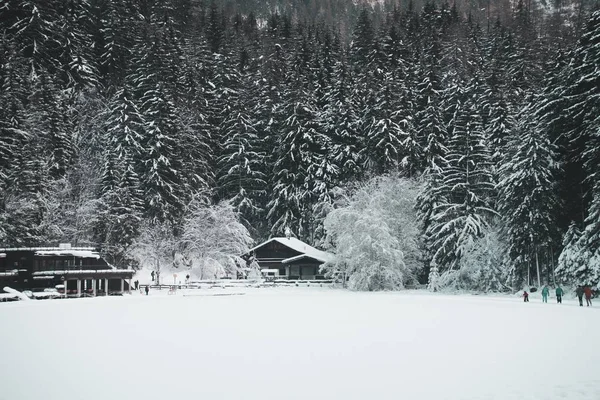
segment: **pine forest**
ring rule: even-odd
[[[397,289],[413,284],[481,291],[500,291],[546,283],[597,284],[600,279],[600,5],[596,0],[311,0],[0,0],[0,247],[23,247],[61,243],[98,246],[106,259],[119,266],[138,267],[143,254],[160,253],[182,268],[194,257],[207,257],[217,240],[226,244],[210,259],[218,260],[223,254],[240,255],[251,243],[289,234],[337,256],[323,270],[359,290]],[[235,256],[218,262],[235,266]]]

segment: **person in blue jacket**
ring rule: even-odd
[[[557,303],[561,304],[562,302],[562,297],[564,293],[563,289],[558,285],[557,286],[555,291],[556,293]]]
[[[549,292],[549,288],[546,286],[544,286],[541,293],[542,293],[542,301],[546,303],[547,303]]]

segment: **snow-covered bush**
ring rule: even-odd
[[[339,278],[343,283],[347,281],[350,288],[356,290],[392,290],[402,288],[407,280],[413,279],[414,272],[419,266],[419,249],[417,243],[418,231],[414,208],[417,191],[416,184],[412,181],[401,178],[388,176],[375,178],[356,189],[340,203],[327,216],[324,222],[327,237],[325,242],[331,245],[331,251],[336,255],[334,260],[324,265],[323,269],[327,276]]]

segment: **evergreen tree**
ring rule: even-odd
[[[539,260],[544,251],[550,249],[555,232],[556,222],[555,217],[558,206],[555,191],[556,150],[539,126],[530,122],[533,106],[537,101],[532,98],[531,105],[523,111],[511,137],[510,150],[506,154],[500,172],[498,207],[506,226],[511,256],[514,262],[521,262],[516,267],[516,276],[523,276],[522,268],[525,261],[529,264],[537,264],[538,286],[541,282]]]
[[[431,237],[433,249],[435,250],[434,261],[443,268],[454,268],[463,255],[465,247],[481,236],[490,219],[495,213],[492,207],[494,187],[491,174],[490,155],[486,145],[480,118],[477,111],[477,97],[469,97],[469,90],[465,94],[468,100],[464,103],[460,103],[452,120],[453,132],[448,145],[447,165],[442,171],[442,183],[438,189],[442,203],[434,209],[431,224],[428,233]]]
[[[222,152],[219,161],[219,171],[218,184],[222,198],[232,199],[232,205],[247,218],[255,217],[260,211],[260,205],[255,202],[265,192],[266,184],[261,168],[265,161],[265,155],[260,147],[258,132],[256,127],[257,123],[250,113],[252,109],[252,100],[258,89],[256,84],[252,82],[253,76],[248,74],[243,91],[237,95],[238,103],[234,104],[222,125]]]
[[[185,171],[181,168],[180,147],[181,126],[173,103],[169,99],[164,86],[160,82],[143,96],[142,111],[145,117],[144,150],[142,157],[144,168],[141,179],[146,205],[146,216],[159,221],[174,220],[180,217],[186,202],[186,195],[190,195],[188,188],[184,187],[185,182],[182,175]]]
[[[587,266],[583,263],[580,238],[581,238],[581,232],[576,223],[572,222],[567,231],[563,236],[563,240],[562,242],[563,248],[558,260],[558,264],[555,273],[558,281],[580,284],[583,284],[582,278],[589,278],[589,274],[587,274]]]

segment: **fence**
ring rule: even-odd
[[[246,279],[229,279],[207,280],[202,280],[192,281],[186,284],[173,284],[149,285],[150,289],[169,290],[173,287],[180,289],[220,288],[258,287],[298,286],[317,286],[322,287],[325,285],[330,285],[334,282],[331,280],[294,280],[273,278],[275,279],[258,280]],[[140,289],[144,289],[145,285],[141,285]]]

